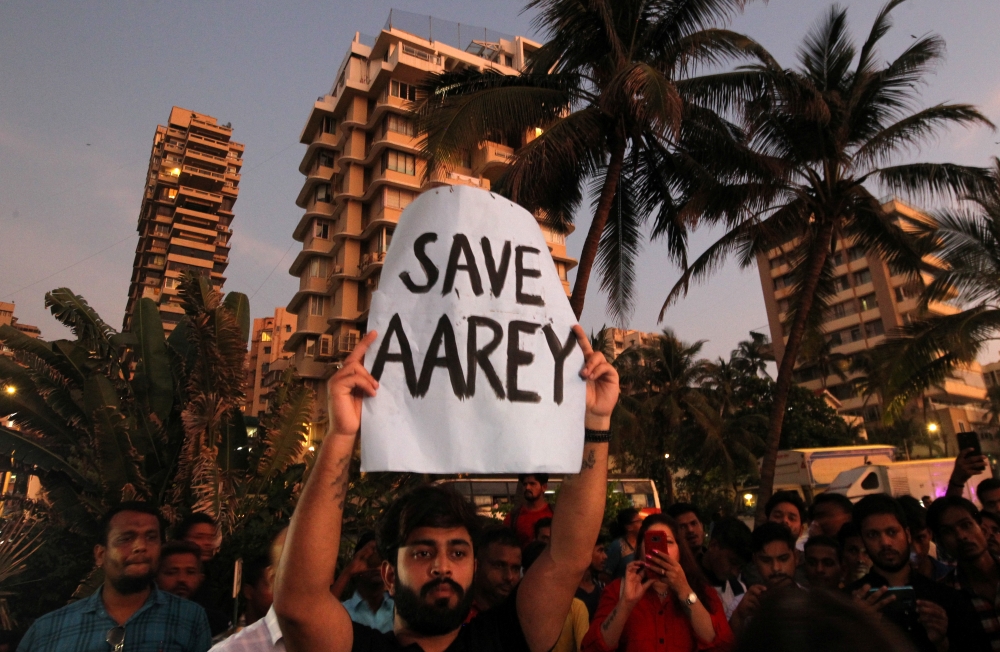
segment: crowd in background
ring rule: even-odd
[[[818,649],[832,649],[830,641],[851,641],[860,627],[872,630],[855,649],[946,650],[1000,650],[1000,480],[988,479],[975,488],[982,510],[961,496],[968,469],[984,462],[959,457],[949,494],[937,499],[870,495],[855,503],[840,494],[820,493],[807,508],[798,492],[777,492],[766,504],[767,522],[752,530],[738,518],[707,519],[693,503],[673,503],[662,512],[645,515],[633,507],[619,510],[611,530],[595,541],[591,562],[581,579],[554,652],[767,649],[786,638],[795,647],[815,639]],[[166,543],[159,513],[147,504],[125,503],[105,515],[95,558],[104,572],[104,585],[95,595],[38,619],[19,644],[19,652],[62,649],[131,651],[126,634],[136,628],[152,628],[162,640],[157,652],[184,650],[284,650],[283,637],[272,605],[275,574],[288,528],[275,532],[268,556],[243,561],[236,612],[230,595],[212,594],[211,574],[225,572],[212,564],[222,540],[213,518],[197,513],[184,520]],[[476,566],[467,623],[511,600],[523,575],[550,543],[553,509],[546,497],[547,475],[521,475],[519,501],[502,522],[485,517],[475,541]],[[393,631],[395,603],[386,586],[376,532],[363,532],[355,541],[351,558],[329,587],[356,623],[384,632]],[[645,549],[649,541],[661,541],[663,555]]]

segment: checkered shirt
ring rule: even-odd
[[[975,593],[968,579],[958,566],[941,580],[941,582],[959,591],[970,600],[981,623],[984,631],[990,642],[992,651],[1000,652],[1000,588],[998,588],[996,600],[992,603]]]
[[[126,621],[123,652],[205,652],[211,647],[211,636],[207,617],[203,608],[195,603],[164,592],[154,587],[146,603]],[[26,633],[16,652],[111,652],[111,647],[106,640],[108,631],[119,625],[106,612],[101,595],[103,589],[99,589],[93,595],[43,616],[36,620]]]

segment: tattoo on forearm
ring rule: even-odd
[[[341,468],[337,477],[331,484],[335,491],[332,499],[339,504],[339,508],[343,510],[345,506],[350,464],[350,454],[343,457],[336,462],[336,467]]]
[[[593,469],[596,465],[596,455],[593,449],[589,449],[588,453],[582,462],[582,470],[588,470]]]
[[[601,626],[601,630],[604,632],[608,631],[609,628],[612,621],[616,619],[618,613],[619,605],[616,605],[608,616],[604,621]]]

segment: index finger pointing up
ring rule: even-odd
[[[594,352],[589,339],[580,324],[575,324],[572,329],[577,338],[580,347],[584,355],[585,359]]]
[[[374,342],[377,336],[377,332],[373,330],[366,333],[364,337],[358,342],[350,355],[345,358],[343,365],[345,367],[354,362],[362,362],[365,354],[370,345]]]

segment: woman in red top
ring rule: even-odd
[[[605,588],[597,611],[581,647],[581,652],[609,652],[615,650],[626,652],[687,652],[708,650],[726,652],[733,647],[734,638],[725,616],[723,606],[715,590],[706,582],[685,542],[677,536],[677,528],[673,519],[665,514],[656,514],[645,518],[638,535],[637,561],[630,563],[623,579],[613,581]],[[656,552],[650,556],[644,552],[644,539],[647,531],[663,532],[666,553]]]

